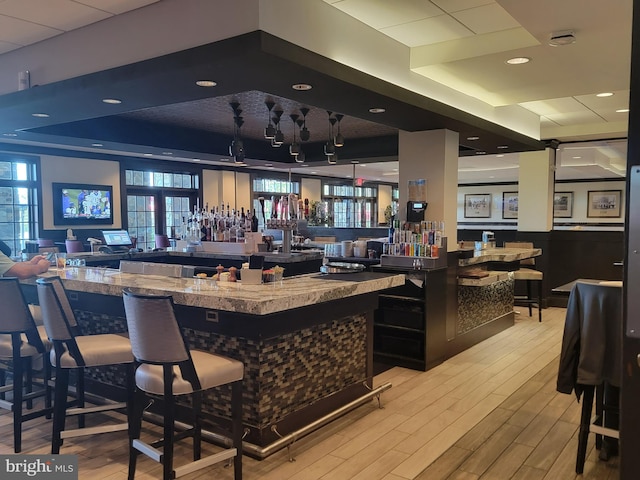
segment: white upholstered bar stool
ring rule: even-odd
[[[84,414],[127,409],[127,419],[132,402],[134,361],[129,340],[125,337],[114,334],[82,335],[62,283],[59,277],[37,279],[37,291],[44,324],[53,348],[50,358],[55,371],[52,446],[52,454],[58,454],[64,438],[127,430],[130,422],[113,425],[106,425],[84,428]],[[84,394],[84,368],[109,365],[125,365],[127,370],[126,379],[127,402],[111,402],[86,408]],[[76,370],[76,392],[74,401],[68,403],[70,370]],[[67,415],[79,415],[79,428],[74,430],[65,430],[65,422]],[[73,406],[77,408],[67,408]]]
[[[513,277],[516,282],[521,281],[526,281],[527,297],[515,296],[515,302],[528,307],[530,318],[532,315],[532,305],[537,304],[539,321],[542,322],[542,290],[543,272],[539,271],[534,268],[526,268],[535,266],[535,259],[531,258],[520,261],[520,269],[513,271]],[[504,248],[520,248],[533,249],[535,245],[531,242],[504,242]],[[533,297],[532,286],[534,281],[537,285],[537,298]]]
[[[172,479],[234,457],[234,480],[242,480],[242,382],[244,374],[243,363],[226,357],[198,350],[190,350],[185,341],[174,313],[172,297],[140,295],[125,288],[123,296],[129,333],[134,356],[140,364],[135,373],[136,391],[131,425],[129,480],[134,479],[138,451],[163,464],[163,480]],[[232,447],[201,459],[201,429],[200,414],[203,390],[231,383]],[[151,444],[143,442],[140,438],[141,425],[146,395],[161,397],[163,401],[164,435],[162,440]],[[174,431],[175,411],[175,396],[192,395],[192,411],[193,427],[177,436]],[[187,436],[193,436],[193,462],[174,468],[173,450],[175,441]]]
[[[0,304],[2,308],[0,315],[0,360],[11,361],[13,377],[12,383],[7,385],[3,369],[2,374],[0,391],[3,395],[0,401],[0,408],[4,408],[13,412],[14,444],[14,452],[18,454],[21,450],[22,430],[22,422],[43,416],[49,416],[51,411],[51,394],[48,382],[49,376],[48,363],[44,358],[48,350],[46,345],[42,342],[35,323],[23,295],[17,278],[0,278]],[[44,373],[42,389],[33,390],[33,371],[42,359]],[[33,410],[32,399],[45,396],[45,404],[44,409]],[[10,401],[3,396],[8,392],[12,392],[12,397]],[[23,407],[25,401],[30,412],[25,413]]]

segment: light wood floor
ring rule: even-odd
[[[295,461],[288,461],[288,451],[283,450],[262,461],[244,458],[244,479],[249,480],[336,480],[479,479],[560,480],[577,478],[574,472],[580,406],[572,396],[555,393],[555,382],[565,311],[559,308],[544,309],[542,324],[525,315],[517,315],[515,326],[481,343],[425,373],[396,367],[376,376],[375,383],[391,382],[393,387],[382,395],[382,409],[373,401],[295,443],[290,449]],[[80,479],[125,479],[127,469],[127,441],[124,432],[66,440],[61,453],[79,454]],[[42,418],[27,423],[24,428],[23,453],[49,453],[50,423]],[[618,458],[606,463],[598,461],[591,437],[584,478],[613,480],[618,478]],[[0,454],[12,453],[11,415],[4,411],[0,416]],[[232,469],[218,465],[184,477],[188,479],[233,479]],[[139,457],[137,479],[161,478],[160,466],[145,457]],[[177,449],[182,458],[188,458],[188,441]]]

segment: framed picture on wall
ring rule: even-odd
[[[573,192],[554,192],[554,203],[553,216],[556,218],[572,218],[573,198]]]
[[[613,218],[621,217],[620,201],[621,203],[621,190],[604,190],[600,191],[588,191],[587,217],[592,218],[602,218],[606,217]]]
[[[491,214],[491,194],[465,194],[465,199],[464,214],[465,218],[490,218]]]
[[[502,215],[502,219],[518,219],[518,192],[503,192]]]

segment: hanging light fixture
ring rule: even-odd
[[[280,147],[284,142],[284,135],[280,128],[280,121],[282,116],[284,112],[279,109],[274,111],[274,115],[273,120],[276,128],[276,132],[274,137],[271,142],[273,147]]]
[[[306,126],[306,117],[310,110],[306,107],[301,107],[300,111],[303,117],[303,121],[301,130],[300,131],[300,139],[303,143],[304,142],[308,141],[310,138],[310,133]]]
[[[294,157],[297,163],[304,163],[306,156],[302,148],[302,145],[299,145],[299,151],[298,155]],[[300,138],[302,137],[302,130],[301,130],[304,124],[304,120],[299,118],[295,121],[298,127]]]
[[[327,160],[330,165],[334,165],[337,164],[337,160],[338,160],[337,156],[335,153],[331,155],[327,155]]]
[[[333,137],[333,127],[336,122],[336,118],[332,117],[332,111],[326,111],[329,117],[330,129],[329,136],[329,140],[325,143],[324,148],[324,154],[328,156],[333,156],[335,153],[335,149]]]
[[[342,114],[335,114],[335,117],[337,121],[337,133],[335,137],[334,138],[334,143],[335,147],[340,147],[344,146],[344,138],[340,130],[340,123],[342,119],[345,116]]]
[[[235,163],[243,163],[245,158],[243,142],[241,136],[241,128],[244,122],[242,115],[241,117],[242,110],[239,103],[236,101],[229,103],[234,113],[234,137],[229,148],[229,153],[234,159]]]
[[[292,121],[293,127],[293,141],[290,146],[289,148],[289,152],[294,158],[297,157],[300,152],[300,145],[296,140],[296,121],[298,120],[299,116],[298,114],[291,114],[289,115]]]
[[[271,112],[276,103],[270,100],[266,100],[265,104],[268,110],[268,124],[264,131],[264,138],[270,140],[274,138],[276,133],[276,128],[272,125],[271,120]]]

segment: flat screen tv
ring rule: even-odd
[[[78,226],[109,225],[113,224],[112,195],[112,186],[87,184],[52,183],[53,215],[54,225],[73,225]]]

